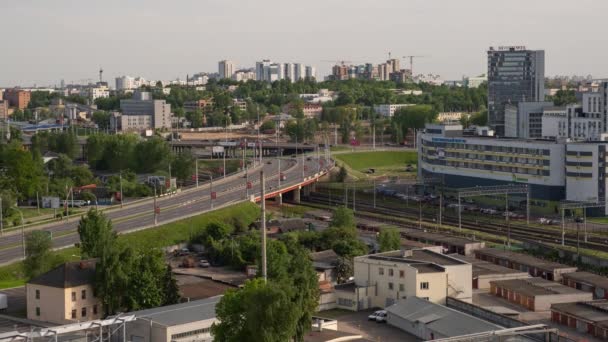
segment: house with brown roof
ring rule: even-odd
[[[101,301],[95,296],[93,288],[95,273],[96,260],[92,259],[65,263],[31,280],[26,284],[27,318],[33,320],[61,324],[65,324],[92,320],[101,318],[103,314]]]

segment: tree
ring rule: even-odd
[[[164,295],[164,301],[163,305],[168,305],[175,304],[179,303],[180,298],[179,289],[177,282],[173,274],[171,265],[167,264],[165,272],[163,275],[162,280]]]
[[[276,129],[276,123],[272,120],[267,120],[260,126],[260,130],[263,131],[272,130]]]
[[[349,228],[356,229],[356,225],[353,211],[343,206],[340,206],[335,209],[330,223],[330,227],[343,228]]]
[[[352,259],[347,257],[339,257],[335,265],[337,282],[340,284],[347,282],[353,275],[354,272]]]
[[[12,146],[0,152],[0,168],[4,168],[4,176],[6,176],[7,180],[5,189],[11,189],[18,194],[19,199],[25,199],[35,195],[36,191],[41,187],[43,176],[43,167],[42,160],[33,158],[32,154],[16,146]]]
[[[108,112],[102,111],[97,111],[93,113],[92,118],[91,118],[94,123],[97,124],[98,128],[102,130],[106,130],[110,128],[110,124],[111,116]]]
[[[80,247],[82,256],[86,258],[97,258],[101,257],[103,252],[107,250],[107,246],[115,243],[116,239],[116,233],[113,231],[111,223],[102,212],[100,212],[95,209],[90,209],[86,215],[82,216],[77,229],[80,239]]]
[[[172,163],[172,175],[176,177],[180,181],[185,181],[190,179],[195,173],[195,169],[196,159],[190,150],[186,150],[179,153],[174,159]]]
[[[50,267],[52,257],[51,253],[52,243],[49,232],[39,230],[33,231],[27,235],[25,243],[25,249],[26,257],[23,264],[26,276],[30,279],[38,276],[48,271]]]
[[[553,101],[556,106],[564,106],[570,104],[577,103],[576,95],[574,90],[565,90],[559,89],[554,96],[553,96],[549,98]]]
[[[401,245],[401,240],[399,231],[395,228],[385,228],[380,231],[378,237],[378,241],[380,248],[381,252],[391,251],[400,249]]]
[[[201,110],[197,109],[198,110],[191,111],[186,113],[185,116],[188,121],[190,121],[192,129],[193,128],[198,128],[203,127],[204,120],[204,116]]]
[[[219,341],[232,342],[248,341],[281,342],[290,340],[296,333],[296,329],[298,317],[298,309],[286,292],[281,286],[272,282],[265,283],[264,279],[258,278],[246,282],[241,290],[231,289],[227,290],[216,306],[216,313],[219,323],[214,323],[211,329],[214,338]]]

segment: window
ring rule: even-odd
[[[35,292],[35,297],[36,299],[40,299],[40,290],[37,289]]]
[[[402,292],[404,291],[404,284],[399,284],[399,291]]]
[[[76,319],[77,317],[77,312],[74,308],[71,312],[71,317],[72,319]]]
[[[86,307],[83,307],[81,310],[81,317],[86,317],[87,315],[87,311]]]
[[[171,335],[171,340],[174,340],[186,337],[191,336],[202,334],[206,334],[210,332],[210,328],[203,328],[201,329],[195,330],[187,332],[176,334]]]
[[[82,290],[81,293],[81,299],[84,299],[82,300],[86,299],[86,290]]]
[[[384,268],[380,267],[378,270],[379,270],[379,275],[384,275]]]
[[[98,311],[97,310],[97,305],[94,305],[93,308],[93,314],[96,315],[97,315]]]
[[[387,271],[389,271],[388,274],[389,272],[389,276],[393,276],[394,272],[393,274],[393,269],[391,268]]]
[[[429,282],[421,282],[420,285],[420,289],[423,290],[428,290],[429,288]]]
[[[36,316],[40,316],[40,307],[36,307]]]
[[[400,278],[404,278],[404,271],[402,270],[399,271],[399,276]]]
[[[392,282],[389,282],[388,284],[388,288],[389,290],[393,290],[394,287]]]
[[[73,302],[76,301],[76,292],[72,292],[71,295],[72,300]]]

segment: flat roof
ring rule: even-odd
[[[409,237],[420,238],[441,242],[451,245],[464,247],[469,244],[475,244],[484,243],[481,241],[476,241],[461,237],[440,234],[428,232],[416,231],[412,230],[410,231],[405,231],[404,234]]]
[[[432,263],[441,266],[463,265],[468,263],[430,250],[422,249],[414,249],[412,250],[387,252],[363,256],[371,259],[405,263],[408,264],[423,264]]]
[[[582,271],[577,272],[565,273],[562,277],[574,280],[578,282],[582,282],[593,285],[593,286],[605,289],[608,289],[608,278],[593,273]]]
[[[550,309],[586,320],[597,322],[608,322],[608,300],[598,300],[586,302],[578,302],[568,303],[552,304]]]
[[[206,320],[215,319],[216,315],[215,310],[216,305],[223,296],[219,296],[172,305],[132,312],[128,313],[136,316],[137,318],[144,317],[166,326],[173,326]]]
[[[502,266],[478,259],[471,256],[465,256],[458,254],[450,254],[451,257],[467,262],[472,264],[472,274],[473,278],[486,275],[514,274],[528,275],[528,273],[526,272],[513,269]]]
[[[533,297],[537,296],[586,293],[553,281],[546,280],[542,278],[528,278],[526,279],[513,279],[497,281],[491,281],[490,283],[495,285],[524,295]]]
[[[508,251],[492,248],[485,248],[483,249],[475,250],[474,253],[479,254],[490,255],[499,258],[505,259],[522,264],[533,267],[546,270],[553,271],[557,269],[572,269],[576,270],[578,267],[566,265],[542,259],[532,256],[525,254]]]
[[[428,264],[411,264],[411,266],[417,269],[419,274],[420,273],[437,273],[444,272],[445,269],[440,266],[430,263],[426,263]]]

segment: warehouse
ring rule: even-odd
[[[468,262],[472,265],[472,285],[473,289],[490,289],[490,282],[494,281],[514,279],[525,279],[531,276],[526,272],[516,270],[508,268],[485,261],[477,259],[471,256],[464,256],[456,254],[453,254],[449,256]]]
[[[608,299],[608,278],[595,274],[588,272],[579,271],[581,272],[576,272],[568,273],[563,275],[562,283],[567,286],[575,288],[579,290],[593,293],[594,299]]]
[[[591,293],[580,291],[558,283],[539,278],[529,278],[527,279],[516,279],[490,282],[491,286],[491,293],[523,307],[531,311],[546,311],[550,310],[552,304],[585,301],[590,301],[593,297]]]
[[[569,303],[553,304],[551,307],[551,321],[576,329],[582,333],[587,333],[601,339],[608,339],[608,300],[597,300],[587,302]]]
[[[387,314],[387,323],[411,334],[423,340],[432,340],[442,338],[453,337],[477,333],[502,330],[502,327],[444,306],[416,297],[411,296],[404,300],[400,300],[395,304],[386,308]]]
[[[534,277],[540,277],[548,280],[561,282],[562,274],[578,271],[576,267],[561,264],[545,260],[521,253],[517,253],[498,249],[487,248],[474,251],[476,258],[481,260],[486,261],[509,268],[522,271],[527,272]]]
[[[444,254],[451,254],[455,253],[463,255],[472,255],[474,250],[480,249],[485,247],[485,242],[481,241],[476,241],[456,236],[452,236],[428,232],[424,232],[419,230],[410,230],[401,234],[407,239],[437,246],[442,246]]]

